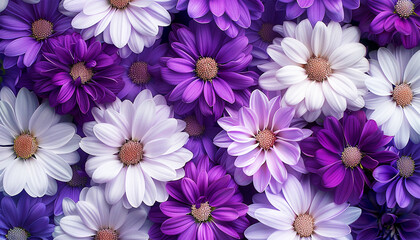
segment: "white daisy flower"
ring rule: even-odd
[[[316,191],[310,184],[309,179],[305,179],[301,182],[294,176],[290,176],[284,185],[281,194],[274,194],[268,191],[264,194],[255,195],[253,199],[254,204],[250,204],[248,214],[260,222],[250,226],[245,232],[245,237],[250,240],[321,240],[328,240],[332,239],[341,240],[352,240],[351,231],[349,225],[358,219],[361,214],[361,209],[355,207],[351,207],[346,203],[338,205],[334,203],[333,199],[330,194],[322,191]]]
[[[334,116],[340,119],[346,109],[357,110],[364,106],[363,94],[367,93],[363,80],[368,76],[364,73],[369,70],[369,64],[365,56],[366,50],[365,46],[359,43],[360,33],[359,28],[349,26],[341,27],[339,23],[331,22],[327,26],[322,22],[318,22],[313,29],[308,19],[296,24],[292,22],[284,22],[283,26],[277,25],[272,29],[285,37],[274,39],[273,44],[268,47],[267,52],[274,62],[272,62],[257,66],[264,72],[259,79],[259,84],[263,89],[271,91],[280,90],[286,90],[282,100],[282,105],[293,106],[296,110],[296,117],[303,116],[305,120],[311,122],[317,119],[321,113],[326,116]]]
[[[109,44],[113,44],[119,48],[123,48],[124,55],[127,55],[127,47],[135,53],[141,53],[144,47],[150,47],[160,35],[163,26],[168,26],[172,20],[168,10],[174,8],[177,2],[176,0],[63,0],[62,5],[63,13],[70,16],[75,15],[72,21],[72,26],[77,29],[81,29],[83,38],[88,39],[92,37],[100,35],[103,40]]]
[[[64,215],[61,219],[57,221],[59,225],[57,225],[53,234],[54,240],[71,240],[84,239],[107,240],[130,240],[134,239],[139,240],[145,240],[149,239],[148,233],[151,223],[147,219],[149,208],[143,205],[138,208],[133,208],[128,210],[119,202],[113,205],[107,203],[104,196],[105,192],[103,188],[99,186],[95,186],[90,188],[85,188],[81,191],[79,200],[76,204],[69,198],[63,199],[63,209]]]
[[[56,115],[53,108],[52,109],[46,101],[40,105],[34,93],[30,92],[25,88],[22,88],[15,97],[14,93],[7,87],[2,87],[0,95],[0,186],[7,194],[13,196],[18,194],[24,189],[31,197],[41,197],[45,195],[52,195],[56,193],[57,189],[56,180],[64,182],[69,182],[72,178],[72,170],[70,166],[79,161],[79,155],[76,151],[79,147],[80,137],[76,133],[76,129],[75,125],[69,122],[63,122],[61,115]]]
[[[164,97],[160,95],[153,97],[149,90],[143,90],[136,98],[133,103],[128,100],[116,102],[107,107],[94,108],[93,113],[96,121],[84,124],[84,131],[87,137],[81,140],[80,147],[87,153],[91,155],[86,162],[86,171],[92,178],[94,182],[106,184],[105,193],[108,202],[114,204],[123,199],[125,207],[138,207],[143,202],[150,206],[156,201],[161,202],[166,201],[168,197],[165,187],[166,182],[178,179],[184,176],[183,166],[192,158],[192,153],[182,147],[188,140],[188,134],[184,132],[185,122],[173,118],[172,109],[167,105]]]
[[[368,118],[376,121],[386,135],[395,136],[394,140],[397,147],[401,149],[407,145],[409,139],[415,143],[420,143],[420,53],[419,48],[410,49],[406,49],[401,46],[396,48],[392,45],[387,48],[382,48],[369,54],[371,57],[370,61],[371,67],[369,74],[373,77],[366,79],[365,83],[369,91],[365,98]]]

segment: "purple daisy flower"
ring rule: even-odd
[[[156,223],[149,232],[150,239],[170,239],[175,236],[179,239],[222,239],[226,240],[231,239],[239,239],[243,236],[243,232],[249,225],[246,215],[248,208],[243,202],[243,198],[234,182],[221,166],[209,167],[209,161],[202,161],[196,166],[192,161],[185,166],[185,177],[180,180],[167,183],[166,188],[170,196],[169,200],[160,204],[161,213],[155,210],[150,213],[150,219]]]
[[[264,10],[264,6],[260,0],[219,0],[215,1],[201,0],[179,0],[176,7],[177,10],[187,10],[189,16],[199,23],[204,24],[214,21],[221,30],[226,32],[227,35],[233,38],[237,36],[241,29],[245,28],[249,28],[251,24],[251,20],[255,20],[260,18],[261,14]]]
[[[306,12],[307,16],[313,27],[317,21],[323,21],[328,22],[331,20],[337,22],[350,22],[352,15],[351,16],[352,10],[359,8],[360,4],[360,0],[277,0],[277,8],[285,8],[286,12],[286,20],[292,20],[297,18]]]
[[[248,87],[255,85],[258,75],[252,71],[245,71],[252,58],[251,54],[252,46],[248,44],[248,40],[243,34],[233,39],[228,37],[213,24],[202,25],[192,21],[189,28],[182,25],[175,25],[169,38],[172,52],[171,50],[170,56],[162,58],[162,76],[165,81],[175,87],[169,95],[169,100],[175,102],[174,106],[179,114],[183,114],[190,111],[195,107],[200,110],[204,116],[209,116],[214,115],[216,119],[221,116],[226,107],[239,107],[244,105],[249,94]]]
[[[364,184],[371,185],[366,175],[365,170],[373,170],[380,163],[387,163],[398,159],[398,155],[390,151],[386,151],[384,146],[392,140],[392,137],[383,135],[383,133],[378,127],[375,121],[371,120],[367,121],[364,111],[356,111],[358,112],[346,113],[340,121],[333,117],[327,117],[324,122],[324,127],[318,131],[314,132],[313,136],[303,141],[301,145],[303,153],[308,157],[304,159],[308,171],[316,174],[321,177],[322,188],[323,187],[335,190],[335,201],[338,205],[348,200],[352,203],[358,203],[363,193]]]
[[[11,197],[5,197],[1,200],[0,213],[0,234],[3,239],[49,239],[54,229],[54,225],[50,223],[48,212],[44,203],[42,203],[40,198],[32,198],[25,194],[21,195],[17,203],[15,203]]]
[[[16,65],[20,68],[29,67],[34,63],[43,45],[52,37],[60,35],[72,27],[70,26],[71,19],[61,14],[58,10],[59,1],[55,0],[44,0],[37,4],[30,4],[14,0],[9,2],[8,6],[0,17],[0,52],[6,56],[3,64],[6,69]]]
[[[399,152],[399,159],[394,161],[389,165],[383,165],[376,168],[373,172],[373,176],[377,182],[373,186],[373,190],[377,192],[377,197],[378,203],[383,204],[386,202],[388,207],[393,208],[396,203],[403,209],[413,202],[415,198],[420,198],[420,144],[414,144],[410,141],[407,146]],[[394,147],[395,152],[398,152]]]
[[[63,35],[49,41],[47,45],[44,46],[41,60],[34,64],[32,78],[34,82],[34,91],[40,96],[44,98],[48,98],[52,107],[55,107],[58,113],[63,114],[69,113],[86,115],[93,106],[97,103],[107,103],[115,101],[116,97],[120,90],[124,87],[124,83],[121,77],[124,70],[119,64],[121,59],[117,56],[117,49],[110,45],[102,44],[94,39],[84,41],[79,34],[75,33],[68,35]]]

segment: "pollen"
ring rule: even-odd
[[[11,240],[26,240],[28,237],[28,233],[27,231],[23,229],[18,227],[14,227],[13,229],[9,229],[9,230],[6,235],[6,239]]]
[[[258,143],[259,143],[259,147],[265,150],[269,150],[270,148],[274,146],[276,139],[276,135],[270,130],[266,129],[262,131],[261,131],[257,134],[255,138]]]
[[[142,62],[138,61],[133,63],[130,68],[129,71],[128,75],[132,82],[136,84],[145,84],[149,82],[151,78],[151,76],[148,72],[148,66],[146,62]]]
[[[22,134],[15,138],[14,142],[14,146],[13,146],[16,156],[23,159],[27,159],[33,156],[36,152],[38,148],[38,144],[36,140],[32,135],[28,134]]]
[[[142,143],[132,140],[128,140],[120,149],[119,155],[120,161],[126,165],[135,165],[139,163],[143,158],[144,150],[143,152],[143,147]]]
[[[358,148],[356,147],[346,147],[342,153],[342,161],[345,166],[353,168],[360,164],[362,158],[362,154]]]
[[[395,86],[393,92],[392,97],[398,106],[404,107],[410,104],[411,104],[413,97],[413,93],[410,86],[408,84],[405,83]]]
[[[208,220],[210,216],[212,210],[207,201],[206,203],[201,203],[199,208],[197,210],[196,205],[193,205],[191,208],[191,214],[196,220],[200,222],[204,222]]]
[[[402,18],[407,18],[414,13],[414,7],[415,7],[413,2],[409,0],[398,0],[396,4],[395,5],[395,12]]]
[[[194,116],[190,115],[191,116],[187,116],[184,120],[186,123],[185,132],[189,134],[189,136],[193,136],[194,137],[202,135],[205,129],[203,125],[200,124]]]
[[[326,59],[319,57],[313,57],[309,59],[308,59],[307,63],[304,67],[308,76],[309,79],[313,81],[320,82],[326,81],[328,77],[332,72],[332,70],[329,63]]]
[[[413,174],[415,170],[415,164],[414,160],[410,157],[406,156],[402,156],[397,162],[397,167],[399,171],[400,176],[407,178],[413,175]]]
[[[218,70],[218,66],[216,62],[213,58],[207,57],[202,57],[201,59],[200,57],[196,63],[196,67],[195,70],[197,77],[205,81],[210,81],[217,76]]]
[[[105,228],[98,231],[97,232],[94,238],[94,240],[116,240],[118,239],[118,235],[116,231],[112,229],[109,228]]]
[[[301,214],[296,217],[294,222],[293,225],[294,229],[300,237],[309,237],[313,234],[314,230],[314,219],[311,215],[307,214]]]
[[[92,69],[86,67],[84,62],[78,62],[71,67],[70,74],[74,81],[80,77],[82,85],[83,84],[84,84],[92,79],[93,75],[93,73]]]
[[[38,19],[32,23],[32,36],[38,41],[44,40],[53,34],[53,25],[50,21],[43,19]]]
[[[127,7],[132,0],[109,0],[110,3],[112,7],[119,9],[123,9]]]

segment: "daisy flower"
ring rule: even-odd
[[[105,199],[105,190],[101,187],[95,186],[90,188],[84,188],[80,194],[80,200],[76,203],[68,198],[64,199],[63,204],[64,217],[60,219],[59,224],[55,229],[53,235],[54,239],[71,239],[75,240],[82,239],[109,240],[128,240],[132,239],[145,240],[149,239],[147,232],[150,227],[148,220],[147,222],[148,207],[143,205],[138,208],[128,209],[124,208],[122,202],[114,204],[109,204]]]
[[[267,187],[269,183],[282,183],[287,179],[288,175],[285,165],[293,166],[298,164],[300,157],[300,148],[298,142],[309,136],[312,131],[296,128],[290,126],[294,113],[293,108],[288,107],[280,108],[279,97],[274,98],[269,101],[265,94],[258,90],[254,90],[250,99],[249,107],[242,107],[236,116],[230,117],[224,117],[218,120],[218,124],[225,130],[216,135],[214,139],[214,144],[219,147],[226,148],[229,154],[236,157],[235,166],[242,169],[247,176],[253,176],[253,180],[254,186],[258,192],[264,191]]]
[[[176,0],[152,0],[148,1],[140,0],[93,0],[86,2],[86,0],[63,0],[63,6],[68,14],[76,14],[71,23],[74,28],[82,30],[82,35],[84,39],[88,39],[92,37],[100,35],[103,40],[108,44],[112,44],[119,48],[128,47],[133,53],[141,53],[145,47],[151,47],[159,36],[160,29],[164,26],[168,26],[172,20],[168,10],[173,8],[176,4]]]
[[[329,189],[335,190],[335,197],[334,201],[339,204],[349,201],[357,204],[360,200],[364,191],[365,182],[369,187],[371,184],[365,170],[372,170],[376,168],[379,163],[388,163],[398,159],[398,155],[391,151],[387,151],[385,147],[392,139],[392,137],[384,136],[382,131],[378,127],[375,121],[371,120],[367,121],[364,111],[359,111],[347,114],[340,120],[330,116],[325,119],[323,128],[315,132],[312,137],[306,139],[301,143],[302,151],[305,156],[304,161],[308,171],[318,175],[321,179],[322,186]]]
[[[371,52],[370,64],[371,68],[369,72],[372,78],[366,79],[365,83],[369,91],[365,98],[368,118],[376,121],[386,135],[395,136],[395,141],[396,147],[401,149],[407,144],[409,139],[415,143],[420,142],[420,71],[418,65],[420,58],[420,52],[417,48],[409,50],[403,48],[402,46],[398,47],[389,46],[388,48],[381,48],[376,52]]]
[[[19,1],[13,0],[9,2],[8,6],[0,18],[0,53],[5,55],[3,64],[6,69],[16,65],[20,68],[29,67],[34,63],[42,46],[52,37],[61,35],[71,27],[70,23],[71,19],[61,14],[57,10],[59,1],[55,0],[44,0],[37,4],[33,5]]]
[[[329,194],[325,192],[318,191],[312,187],[307,179],[300,181],[295,176],[290,176],[284,185],[281,194],[274,194],[269,191],[264,194],[259,194],[254,196],[254,203],[249,206],[248,214],[260,222],[249,227],[245,232],[245,237],[250,240],[280,239],[285,240],[347,239],[352,239],[350,234],[351,232],[349,225],[359,218],[361,212],[360,208],[352,207],[345,203],[341,204],[335,204]]]
[[[13,196],[18,194],[24,189],[31,197],[41,197],[45,195],[52,195],[56,193],[57,189],[57,184],[55,180],[67,182],[71,180],[72,176],[71,164],[76,164],[79,160],[79,155],[76,150],[78,149],[80,138],[76,133],[76,127],[72,123],[63,121],[60,116],[55,114],[53,109],[45,102],[40,105],[34,93],[30,92],[24,88],[19,91],[16,97],[8,87],[2,87],[0,94],[0,136],[1,168],[0,180],[3,190],[9,195]]]
[[[91,155],[88,159],[85,166],[87,172],[94,182],[105,184],[105,194],[108,202],[114,204],[121,200],[126,207],[138,207],[143,202],[150,206],[156,201],[163,202],[169,197],[165,189],[166,182],[178,179],[184,176],[183,166],[192,158],[192,153],[182,147],[188,141],[188,134],[182,131],[185,127],[185,122],[172,118],[171,108],[167,106],[164,97],[160,95],[153,97],[150,91],[145,88],[136,98],[133,102],[127,100],[117,103],[112,107],[107,107],[103,109],[94,109],[95,122],[84,123],[84,132],[86,137],[81,140],[80,145],[81,149]]]
[[[311,122],[316,120],[322,112],[325,116],[334,116],[340,119],[345,109],[358,110],[364,106],[363,94],[367,91],[363,80],[368,76],[364,73],[369,70],[369,64],[365,56],[366,50],[365,46],[359,43],[360,33],[356,27],[345,26],[341,27],[337,22],[330,22],[327,27],[323,22],[318,22],[313,29],[308,19],[304,20],[297,25],[291,22],[285,22],[282,27],[275,25],[274,30],[285,36],[268,47],[267,52],[274,61],[258,66],[264,73],[259,80],[259,84],[263,89],[272,91],[277,90],[286,90],[282,101],[282,105],[293,106],[296,110],[296,117],[303,116],[306,121]]]

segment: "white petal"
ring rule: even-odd
[[[276,230],[261,223],[257,223],[252,225],[246,229],[244,234],[247,239],[252,239],[252,240],[256,239],[261,240],[267,239],[272,233],[276,231]]]
[[[107,10],[112,7],[108,1],[98,0],[89,0],[87,5],[83,7],[83,13],[87,15],[95,15],[103,12]]]
[[[290,230],[282,231],[277,231],[272,234],[271,234],[267,240],[277,240],[282,239],[287,240],[291,239],[290,240],[296,239],[297,234],[296,233],[294,230],[288,229]]]
[[[157,162],[147,161],[147,159],[140,163],[141,168],[151,177],[157,180],[162,181],[170,181],[176,178],[176,173],[174,169],[163,164]]]
[[[79,201],[76,205],[79,214],[78,214],[84,223],[87,227],[93,230],[98,230],[101,226],[101,221],[97,207],[92,204],[92,203],[84,201]]]
[[[145,195],[143,201],[146,205],[151,206],[154,204],[157,199],[157,190],[155,182],[148,174],[148,173],[143,172],[143,174],[145,182]],[[158,182],[160,181],[155,181]]]
[[[378,126],[381,125],[387,121],[395,112],[396,106],[395,102],[389,100],[385,102],[384,102],[380,105],[377,108],[370,116],[370,119],[374,119],[378,125]]]
[[[142,36],[135,31],[132,31],[132,33],[129,40],[128,45],[130,53],[132,51],[136,53],[140,53],[143,51],[145,43],[144,42],[144,36]]]
[[[131,25],[127,16],[124,10],[117,10],[114,14],[114,16],[110,24],[110,30],[111,38],[113,42],[116,47],[121,48],[127,45],[129,38],[131,34]]]
[[[348,79],[347,77],[339,74],[332,74],[332,75],[328,77],[328,80],[330,85],[335,92],[344,97],[348,99],[354,99],[358,98],[358,91],[356,87],[353,82]]]
[[[394,55],[386,48],[381,47],[378,51],[377,53],[378,59],[379,64],[383,72],[389,81],[390,80],[393,84],[397,84],[402,80],[400,79],[401,73],[401,69],[399,69],[399,66]]]
[[[81,29],[85,29],[89,28],[93,26],[103,19],[110,11],[110,9],[107,9],[109,10],[93,15],[86,15],[85,13],[81,12],[79,13],[73,18],[72,23],[71,23],[74,28]]]
[[[317,22],[312,33],[311,44],[312,50],[316,57],[326,57],[325,54],[327,53],[330,39],[330,35],[329,37],[330,32],[327,27],[323,22]]]
[[[0,13],[2,11],[6,8],[8,4],[8,0],[3,0],[1,1],[0,2]]]
[[[153,125],[155,123],[153,122],[155,111],[156,113],[156,107],[153,101],[154,100],[149,99],[141,103],[138,107],[135,112],[133,124],[132,129],[132,134],[133,138],[140,140]]]
[[[417,134],[413,129],[413,132],[411,131],[412,129],[405,116],[403,116],[403,120],[394,138],[395,144],[398,149],[400,149],[404,148],[407,144],[409,139],[413,138],[414,133]]]
[[[31,196],[34,197],[41,197],[45,195],[47,191],[48,185],[48,178],[44,168],[43,168],[41,163],[34,161],[28,160],[30,161],[25,161],[27,168],[27,186],[30,190],[36,196]]]
[[[125,138],[120,129],[110,124],[106,123],[100,123],[96,125],[95,125],[93,129],[93,131],[96,137],[103,143],[111,147],[120,147],[124,144],[126,139]]]
[[[368,77],[367,79],[366,77],[365,83],[368,89],[373,93],[379,96],[389,96],[391,95],[393,91],[392,86],[388,81],[385,81],[379,78],[373,77]]]
[[[395,106],[394,108],[393,106],[394,110],[391,115],[387,121],[383,123],[382,127],[382,131],[383,129],[385,135],[393,136],[397,134],[399,131],[403,121],[403,115],[404,117],[403,111],[401,107],[396,107],[394,102],[391,104]],[[385,108],[390,107],[389,104],[383,104],[382,106],[378,107],[379,108],[375,111],[390,112],[390,110],[386,110]],[[376,115],[373,113],[370,118],[377,118],[376,116],[372,117],[372,115]],[[380,125],[379,122],[378,125]],[[408,140],[408,135],[407,138]]]
[[[72,170],[70,166],[58,155],[51,152],[47,150],[42,149],[38,149],[38,150],[35,155],[36,159],[41,162],[47,174],[51,177],[55,179],[63,182],[67,182],[71,180],[72,176]]]
[[[341,44],[343,45],[347,43],[354,42],[359,42],[360,40],[360,35],[361,35],[360,31],[358,27],[349,27],[342,30],[342,40]]]
[[[159,32],[159,30],[158,25],[153,22],[153,18],[144,9],[140,8],[131,8],[131,7],[126,9],[126,11],[127,17],[133,28],[139,35],[140,37],[141,35],[148,36],[157,36]]]
[[[260,208],[255,211],[255,215],[258,220],[265,225],[266,225],[275,229],[282,230],[287,230],[292,229],[292,225],[289,221],[285,220],[285,214],[277,210],[266,208]]]
[[[85,201],[89,202],[90,203],[94,206],[95,206],[99,214],[99,217],[97,221],[99,222],[101,226],[102,226],[108,223],[109,215],[109,204],[105,201],[104,191],[102,187],[94,186],[90,188],[89,187],[85,195]],[[83,190],[82,190],[79,201],[83,201],[82,194],[83,196]]]
[[[363,45],[359,43],[351,43],[340,46],[336,49],[332,53],[329,58],[329,63],[331,64],[331,68],[334,69],[341,69],[350,67],[358,62],[365,56],[366,52],[366,47]]]
[[[305,64],[306,64],[308,59],[311,57],[310,53],[308,49],[304,44],[297,40],[293,38],[284,38],[281,43],[281,45],[285,54],[296,63]]]
[[[345,236],[351,232],[350,227],[346,224],[336,221],[328,221],[326,222],[322,222],[322,224],[317,225],[315,228],[314,232],[324,237],[336,238]]]
[[[6,102],[0,101],[0,120],[3,125],[8,128],[9,131],[15,136],[19,135],[23,129],[19,129],[15,115],[14,111],[10,105]]]
[[[36,110],[32,116],[29,122],[29,128],[30,132],[35,136],[38,136],[42,134],[49,129],[54,120],[55,114],[54,109],[53,109],[46,103],[42,103]]]
[[[88,158],[85,165],[85,169],[88,174],[88,175],[92,176],[94,171],[101,166],[106,163],[114,161],[119,161],[119,159],[117,155],[104,155],[102,156],[97,156]]]
[[[95,235],[97,233],[93,230],[88,228],[82,221],[79,216],[70,215],[72,216],[67,216],[63,217],[60,221],[60,226],[66,234],[70,235],[74,237],[79,237],[81,238],[86,237],[91,237]]]
[[[409,106],[404,107],[403,111],[404,111],[405,116],[410,124],[411,127],[419,134],[420,134],[420,123],[419,118],[420,120],[420,114],[413,106],[409,105]]]
[[[309,202],[305,199],[309,196],[306,196],[310,193],[304,193],[301,183],[292,175],[290,175],[286,181],[283,186],[283,190],[282,191],[285,197],[285,198],[290,206],[297,215],[304,213],[308,210],[309,206],[305,203]]]
[[[94,36],[97,36],[103,32],[104,32],[107,27],[109,27],[109,25],[111,21],[112,20],[114,15],[117,10],[117,9],[114,8],[109,11],[109,12],[97,25],[94,32]],[[100,2],[106,2],[104,1],[100,0],[102,1]]]
[[[111,204],[116,204],[123,196],[125,192],[125,183],[127,168],[123,168],[117,176],[112,180],[106,184],[105,190],[106,200]]]
[[[301,21],[296,27],[295,34],[295,38],[301,42],[307,47],[310,52],[312,51],[311,46],[311,39],[313,31],[312,25],[311,25],[309,21]]]
[[[356,221],[360,216],[362,212],[360,208],[350,206],[350,207],[347,208],[345,212],[334,218],[334,220],[342,222],[348,225],[349,225]]]
[[[266,90],[273,91],[281,90],[286,88],[288,87],[284,85],[277,81],[276,74],[277,71],[276,70],[272,70],[262,74],[259,79],[259,84],[261,88]]]
[[[55,149],[51,149],[51,151],[57,154],[68,154],[73,152],[79,149],[79,144],[81,140],[81,137],[78,135],[73,135],[73,136],[65,145]]]
[[[128,212],[128,210],[123,207],[121,202],[119,202],[111,207],[110,214],[109,222],[109,226],[116,230],[117,230],[123,225],[127,218]]]
[[[120,172],[120,171],[123,167],[123,166],[122,162],[115,160],[117,161],[110,161],[101,165],[94,171],[92,176],[92,180],[98,183],[105,183],[110,181],[114,179]]]
[[[0,145],[13,145],[14,139],[13,135],[10,132],[7,128],[2,125],[0,125]]]
[[[314,81],[312,81],[306,89],[305,98],[305,104],[308,111],[315,111],[321,109],[324,103],[325,99],[324,95],[323,94],[321,83]]]
[[[344,112],[347,106],[346,105],[346,99],[342,96],[338,94],[333,90],[328,81],[324,81],[322,84],[322,90],[326,100],[333,111],[340,113],[340,112]]]
[[[271,67],[268,69],[276,69],[281,67],[279,66],[292,65],[297,64],[291,60],[288,56],[286,56],[283,50],[282,46],[273,44],[269,46],[268,45],[267,51],[268,55],[276,62],[274,63],[269,63],[258,66],[261,71],[268,71],[267,67]]]
[[[67,11],[76,12],[80,12],[82,11],[84,6],[86,2],[86,0],[64,0],[63,2],[63,6]]]
[[[38,106],[38,101],[35,94],[30,92],[25,88],[22,88],[18,93],[16,100],[16,104],[15,108],[17,121],[20,128],[20,129],[24,130],[28,130],[29,126],[29,122],[32,115]]]
[[[130,165],[128,168],[127,172],[125,185],[127,198],[131,206],[136,207],[141,206],[139,205],[143,202],[145,187],[145,183],[142,170],[141,169],[139,165],[134,166]]]
[[[283,98],[286,104],[291,105],[291,106],[296,105],[302,101],[305,98],[306,90],[309,86],[310,85],[310,81],[302,81],[302,82],[291,86],[288,88]]]
[[[407,65],[405,69],[404,75],[405,79],[406,80],[411,83],[412,83],[412,81],[420,76],[420,67],[419,69],[418,64],[420,61],[420,51],[417,51],[411,58]]]
[[[87,153],[91,155],[103,156],[104,155],[111,155],[119,152],[119,148],[110,147],[102,143],[94,137],[84,137],[80,142],[80,148]]]
[[[4,171],[3,187],[5,192],[9,195],[13,196],[18,194],[22,191],[26,184],[27,180],[27,167],[24,161],[20,159],[16,159],[12,164],[7,167]]]
[[[63,122],[54,125],[41,135],[34,135],[37,139],[39,146],[46,149],[56,149],[61,147],[68,143],[73,137],[74,136],[76,131],[75,126],[71,123]]]
[[[276,72],[276,76],[278,83],[285,86],[285,87],[302,82],[303,81],[308,78],[307,77],[306,70],[302,67],[292,65],[288,65],[288,66],[283,67]],[[280,89],[276,89],[277,90],[282,90]],[[270,90],[274,90],[274,89],[270,89]]]

